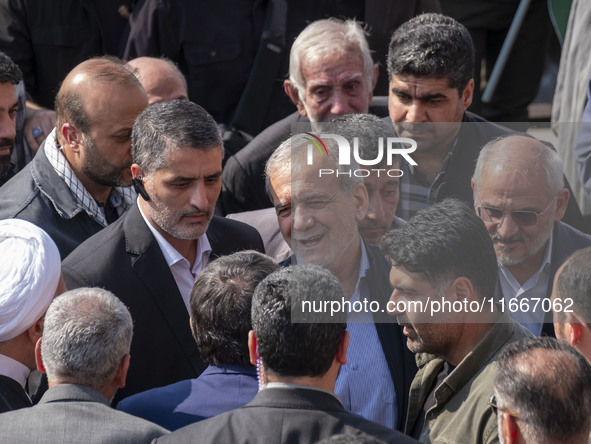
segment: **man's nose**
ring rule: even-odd
[[[427,122],[425,109],[421,103],[417,101],[413,101],[407,108],[406,116],[405,120],[409,122]]]
[[[16,123],[15,119],[10,117],[7,113],[3,113],[0,117],[0,138],[10,139],[14,139],[16,136]]]
[[[350,103],[349,97],[343,92],[337,89],[333,94],[331,98],[332,99],[330,112],[334,115],[340,115],[353,113],[355,111]]]

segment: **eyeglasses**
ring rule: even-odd
[[[489,400],[488,403],[495,415],[498,415],[498,410],[502,411],[517,419],[519,419],[519,414],[516,412],[511,410],[498,407],[496,403],[496,396],[493,394]]]
[[[476,208],[478,216],[485,222],[492,223],[499,223],[505,214],[509,214],[514,222],[519,226],[531,226],[536,225],[539,217],[549,209],[554,200],[554,197],[540,213],[528,210],[506,211],[492,207],[480,206]]]

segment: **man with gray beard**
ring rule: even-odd
[[[557,270],[570,254],[579,249],[591,245],[591,237],[562,222],[568,202],[570,193],[564,186],[562,161],[557,153],[541,142],[531,137],[514,135],[494,140],[485,146],[480,153],[472,180],[475,208],[492,238],[499,266],[499,280],[496,295],[503,303],[504,309],[533,333],[554,336],[550,298],[554,276]]]
[[[149,389],[196,377],[205,369],[189,326],[189,297],[195,278],[208,263],[216,257],[247,249],[265,251],[260,237],[254,228],[238,222],[212,216],[220,190],[223,150],[221,137],[215,121],[203,108],[189,101],[176,100],[151,105],[137,118],[132,131],[132,181],[138,193],[137,203],[125,217],[79,246],[63,263],[64,277],[68,288],[98,286],[112,291],[129,307],[134,323],[134,340],[130,351],[134,358],[130,366],[126,387],[118,392],[116,400]]]

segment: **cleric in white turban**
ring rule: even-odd
[[[31,401],[25,391],[25,384],[31,370],[35,369],[35,345],[42,334],[44,314],[54,297],[65,290],[61,275],[61,261],[59,252],[54,242],[42,229],[24,220],[10,219],[0,221],[0,412],[12,410],[30,405]]]

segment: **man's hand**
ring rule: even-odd
[[[56,122],[56,115],[55,111],[41,108],[37,105],[31,102],[27,101],[27,105],[25,113],[25,123],[23,131],[28,145],[32,152],[36,153],[40,145],[43,141],[50,133],[54,129]]]

